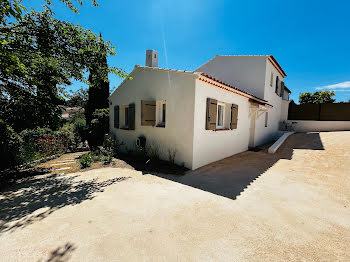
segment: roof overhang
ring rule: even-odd
[[[288,76],[287,75],[284,71],[280,65],[274,57],[273,55],[269,55],[268,59],[280,74],[284,77]]]
[[[271,107],[273,107],[273,106],[267,103],[267,101],[247,92],[246,92],[228,84],[222,82],[218,80],[211,76],[207,75],[203,73],[198,72],[199,78],[199,80],[213,85],[220,88],[224,89],[224,90],[232,92],[245,97],[249,99],[249,102],[254,103],[256,103],[262,105],[267,105]]]

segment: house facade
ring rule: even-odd
[[[195,169],[204,165],[247,150],[249,146],[255,146],[271,139],[275,138],[279,121],[283,119],[282,98],[288,96],[277,89],[278,97],[274,91],[263,89],[267,88],[274,89],[266,79],[268,66],[267,62],[258,61],[258,79],[253,87],[251,82],[237,86],[244,80],[239,80],[226,69],[227,74],[219,74],[219,63],[213,59],[195,71],[184,71],[159,68],[155,66],[157,53],[148,51],[146,59],[146,66],[136,66],[130,74],[132,78],[124,81],[110,97],[110,133],[123,143],[122,150],[129,151],[135,151],[139,145],[137,141],[141,137],[146,139],[146,148],[156,152],[161,159],[168,160],[173,157],[176,164],[183,165],[191,169]],[[281,91],[283,77],[276,82]],[[272,66],[269,70],[278,70]],[[259,68],[264,65],[264,69]]]

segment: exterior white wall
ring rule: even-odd
[[[116,135],[117,139],[125,144],[122,149],[135,150],[135,141],[141,134],[147,138],[146,146],[152,144],[158,146],[161,159],[168,160],[168,150],[172,151],[176,150],[175,163],[192,169],[193,143],[194,101],[195,97],[195,82],[196,76],[192,74],[180,73],[162,70],[143,68],[137,68],[132,75],[133,79],[125,81],[110,97],[111,104],[110,107],[110,132]],[[141,100],[148,100],[153,101],[166,100],[166,123],[165,128],[148,126],[141,126]],[[124,130],[114,128],[114,111],[113,109],[115,105],[127,105],[130,103],[135,103],[135,130]]]
[[[202,72],[214,77],[219,80],[225,83],[250,93],[258,97],[263,98],[264,94],[264,89],[263,85],[265,77],[266,60],[266,56],[216,56],[211,60],[194,71]]]
[[[287,122],[292,123],[293,129],[297,132],[310,132],[329,131],[346,131],[350,130],[350,121],[323,121],[303,120],[290,120]]]
[[[248,98],[229,92],[205,82],[198,80],[196,80],[194,123],[193,157],[193,161],[192,165],[193,169],[200,167],[207,164],[230,156],[248,150],[250,119],[249,110],[250,104]],[[231,130],[214,131],[210,130],[206,130],[206,108],[207,98],[212,98],[221,102],[238,105],[238,122],[237,129]]]
[[[289,109],[286,109],[285,102],[280,96],[275,93],[276,81],[276,76],[278,76],[281,81],[283,81],[283,77],[269,61],[265,57],[265,78],[262,84],[264,92],[263,98],[270,104],[274,106],[268,110],[268,124],[265,128],[265,115],[263,114],[256,120],[255,139],[255,146],[270,142],[276,138],[279,126],[279,122],[286,116],[282,115],[282,111],[285,115],[285,111]],[[270,84],[271,72],[273,72],[274,78],[273,76],[272,87]]]
[[[282,100],[281,103],[281,121],[285,121],[288,120],[288,113],[289,105],[290,101],[288,100]]]
[[[255,128],[254,143],[249,146],[257,146],[271,141],[276,138],[279,125],[279,121],[287,119],[288,105],[280,96],[275,93],[276,78],[277,74],[279,78],[283,82],[283,77],[277,70],[268,60],[268,56],[217,56],[197,69],[196,71],[205,73],[225,83],[229,84],[263,99],[264,99],[274,107],[268,110],[268,124],[265,128],[265,113],[258,113],[255,122]],[[273,77],[272,86],[270,86],[271,72],[273,72]]]

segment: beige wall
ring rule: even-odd
[[[172,151],[176,150],[175,162],[180,165],[184,164],[187,168],[192,168],[194,107],[195,83],[196,76],[192,74],[172,72],[155,69],[150,69],[138,67],[132,75],[133,79],[125,81],[110,97],[112,104],[110,107],[110,129],[111,133],[115,134],[120,141],[124,143],[123,150],[135,149],[135,141],[138,136],[143,135],[146,137],[148,145],[152,143],[158,146],[161,159],[168,160],[168,150]],[[162,100],[166,100],[166,128],[147,126],[141,126],[141,100],[150,100],[155,101]],[[123,130],[114,128],[113,124],[114,114],[114,105],[126,105],[130,103],[135,103],[135,130]]]
[[[308,132],[327,131],[346,131],[350,130],[350,121],[322,121],[302,120],[289,120],[288,122],[292,124],[293,127],[296,132]]]
[[[197,168],[207,164],[247,150],[248,148],[250,120],[249,111],[250,103],[248,102],[248,98],[229,92],[217,87],[199,80],[196,80],[195,105],[194,133],[193,148],[193,169]],[[233,130],[216,131],[206,130],[206,108],[207,98],[212,98],[224,103],[235,104],[239,105],[238,112],[238,122],[237,129]]]

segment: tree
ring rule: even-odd
[[[315,104],[330,103],[334,103],[336,100],[332,98],[335,94],[335,92],[334,91],[326,90],[324,91],[317,91],[313,93],[308,92],[302,93],[300,94],[299,99],[299,103],[302,104]]]
[[[92,118],[93,120],[93,115],[96,109],[103,109],[109,107],[108,96],[109,98],[109,89],[108,72],[101,72],[101,68],[107,67],[107,60],[106,56],[101,53],[101,56],[96,59],[95,63],[90,68],[89,82],[88,97],[85,113],[87,124],[90,125]],[[101,46],[101,50],[105,47]],[[100,36],[101,40],[102,38],[101,34]]]
[[[76,91],[70,93],[72,93],[73,94],[69,95],[69,99],[67,100],[65,104],[70,107],[80,107],[85,108],[87,103],[88,97],[88,90],[83,88],[81,88]]]
[[[6,22],[6,18],[13,18],[18,20],[21,19],[23,11],[27,10],[22,6],[22,0],[1,0],[0,5],[0,24],[5,24]],[[58,0],[60,1],[66,5],[69,9],[76,13],[79,13],[78,10],[75,5],[74,5],[72,0]],[[53,4],[52,0],[43,0],[43,2],[46,2],[47,7],[51,7],[54,5]],[[90,0],[94,6],[98,6],[98,4],[96,0]],[[79,5],[83,5],[83,0],[75,0]]]
[[[99,63],[99,67],[95,74],[95,78],[104,78],[110,71],[124,78],[125,72],[118,68],[109,67],[106,63],[100,63],[102,57],[109,55],[115,55],[114,48],[109,41],[105,41],[94,33],[79,26],[54,18],[51,10],[47,9],[41,12],[32,11],[21,18],[18,22],[1,27],[0,42],[0,117],[17,131],[35,126],[57,128],[61,111],[58,105],[63,103],[64,86],[71,85],[71,78],[88,83],[84,76],[89,69]]]

